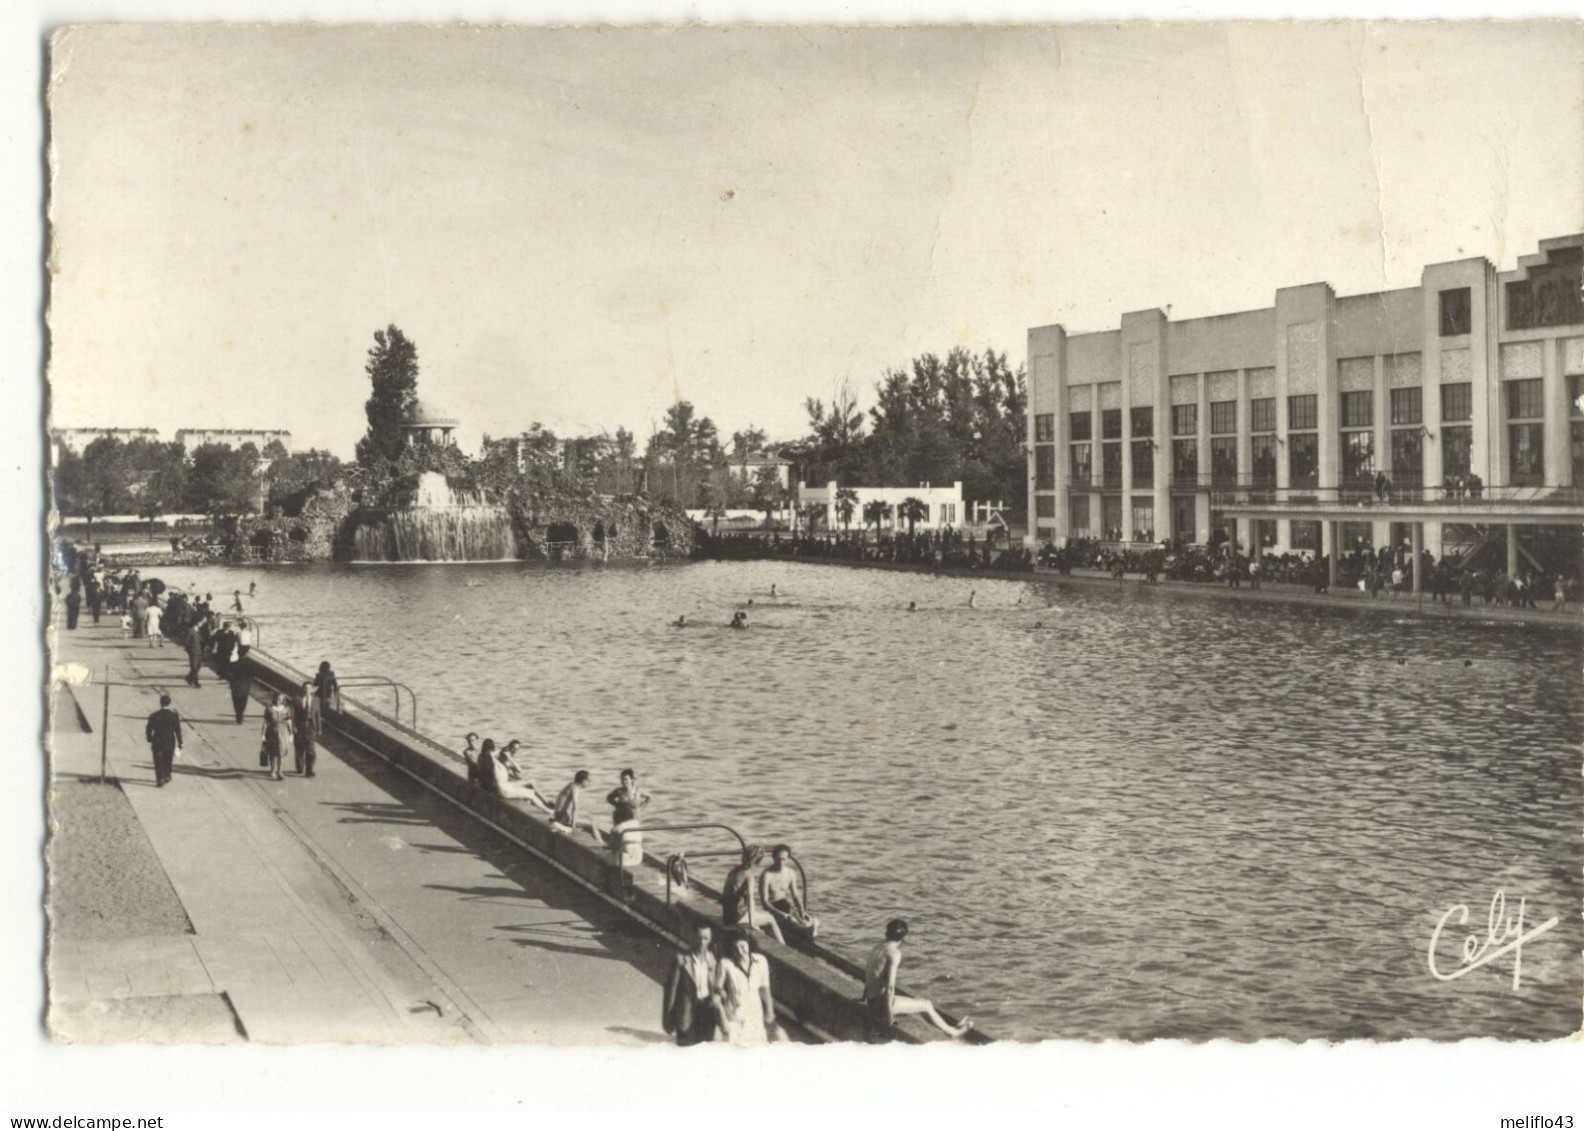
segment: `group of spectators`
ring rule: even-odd
[[[1309,586],[1317,593],[1327,592],[1331,585],[1329,555],[1312,556],[1295,552],[1244,554],[1223,535],[1207,546],[1170,543],[1146,549],[1119,549],[1090,539],[1075,539],[1059,549],[1048,543],[1040,552],[1039,564],[1068,576],[1074,569],[1099,570],[1119,579],[1134,573],[1150,583],[1166,579],[1259,589],[1264,581]],[[1556,612],[1579,598],[1579,576],[1533,569],[1509,576],[1504,569],[1484,567],[1452,553],[1439,559],[1425,550],[1416,564],[1409,547],[1358,547],[1337,559],[1337,586],[1387,598],[1413,591],[1415,568],[1420,571],[1423,592],[1449,606],[1455,593],[1468,608],[1476,597],[1486,606],[1538,609],[1545,602]]]
[[[1026,573],[1034,569],[1034,554],[1024,547],[997,546],[992,538],[980,539],[974,534],[947,527],[939,529],[886,533],[871,539],[861,533],[781,535],[778,531],[771,534],[737,534],[716,538],[701,537],[696,544],[696,555],[717,560],[800,559],[826,559],[907,564],[956,569],[984,569]]]

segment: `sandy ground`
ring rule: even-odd
[[[49,906],[52,930],[68,940],[93,941],[192,933],[191,924],[120,786],[114,779],[101,786],[95,778],[62,777],[55,780],[50,809],[52,835],[48,847],[50,866]]]

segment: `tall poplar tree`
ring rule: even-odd
[[[372,383],[372,393],[365,405],[368,424],[366,436],[357,443],[356,456],[358,464],[380,473],[400,456],[404,443],[402,427],[417,400],[418,361],[415,346],[394,324],[381,331],[374,331],[375,345],[369,351],[365,369]]]

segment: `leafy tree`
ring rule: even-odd
[[[317,489],[331,485],[344,476],[345,470],[341,460],[329,452],[316,449],[311,449],[272,460],[267,471],[267,504],[271,507],[279,507],[289,515],[299,514],[308,497]],[[265,457],[269,457],[276,441],[265,449]]]
[[[910,538],[914,535],[917,522],[925,520],[928,513],[927,505],[921,500],[913,496],[909,496],[901,501],[897,506],[897,516],[908,524],[908,531]]]
[[[259,457],[256,447],[250,443],[237,450],[223,444],[207,443],[199,446],[192,454],[192,462],[187,476],[188,506],[191,510],[214,516],[252,514],[257,510]]]
[[[724,463],[716,425],[707,417],[698,417],[692,402],[680,400],[667,409],[664,427],[652,434],[646,460],[651,477],[650,489],[673,498],[680,506],[692,506],[696,501],[700,484]]]
[[[764,512],[766,526],[770,523],[774,516],[786,503],[786,490],[782,486],[775,468],[771,466],[763,466],[756,472],[753,494],[756,507]]]
[[[828,408],[822,399],[810,397],[804,401],[810,424],[810,434],[804,451],[807,482],[853,481],[863,477],[868,470],[863,434],[864,418],[849,382],[844,379],[833,389],[831,402]]]
[[[369,350],[365,368],[372,385],[372,393],[365,405],[368,424],[365,437],[357,443],[356,456],[358,463],[374,471],[382,471],[400,457],[404,446],[403,424],[408,418],[417,399],[418,362],[415,346],[394,324],[374,333],[375,345]]]
[[[129,442],[126,447],[126,462],[129,495],[135,513],[148,521],[152,532],[154,521],[162,515],[182,508],[186,499],[186,454],[183,446],[176,442],[165,443],[138,438]]]
[[[124,513],[128,507],[126,446],[118,437],[104,436],[92,441],[79,453],[64,449],[55,470],[56,507],[63,516],[76,515],[87,519],[87,536],[91,538],[93,520],[106,515]]]

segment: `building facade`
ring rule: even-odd
[[[948,488],[921,484],[915,487],[852,487],[857,496],[850,522],[850,530],[861,530],[867,525],[864,518],[866,509],[873,502],[883,502],[889,509],[879,526],[883,531],[906,531],[909,524],[898,515],[899,504],[914,497],[924,504],[924,515],[915,525],[914,530],[956,528],[965,522],[961,484],[959,480]],[[839,487],[834,480],[822,486],[812,487],[799,483],[798,506],[807,513],[808,508],[823,508],[823,529],[834,531],[843,530],[837,495]]]
[[[108,437],[119,439],[124,443],[134,440],[158,441],[159,435],[157,429],[149,428],[64,427],[51,429],[49,434],[58,451],[65,450],[80,452],[95,440]]]
[[[1116,330],[1070,335],[1058,324],[1028,331],[1030,541],[1037,544],[1088,538],[1118,544],[1207,543],[1218,529],[1242,548],[1329,554],[1361,545],[1420,544],[1435,553],[1464,552],[1499,528],[1507,534],[1509,567],[1518,561],[1523,538],[1584,523],[1584,301],[1584,234],[1547,240],[1507,272],[1480,258],[1428,265],[1418,287],[1339,298],[1325,282],[1279,289],[1270,308],[1174,322],[1157,309],[1124,314]]]
[[[177,431],[176,440],[190,453],[205,444],[216,444],[232,448],[239,448],[251,442],[261,453],[271,442],[279,442],[289,454],[292,447],[292,434],[289,430],[273,429],[185,428]]]

